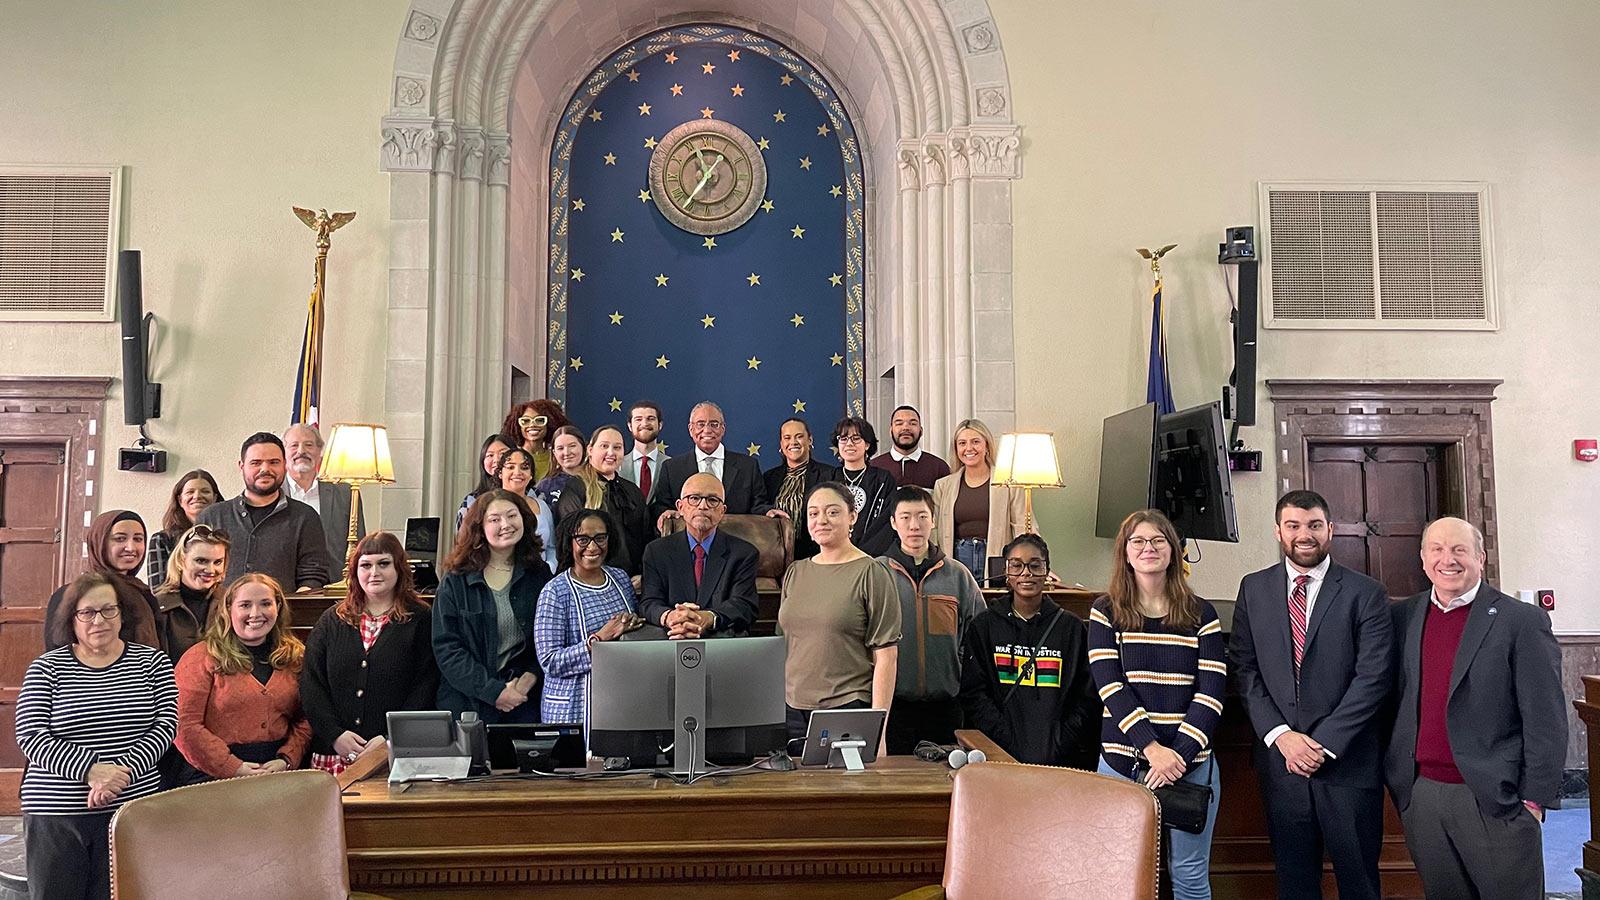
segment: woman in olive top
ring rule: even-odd
[[[626,452],[623,433],[616,425],[604,425],[594,431],[589,440],[587,464],[594,476],[594,484],[576,480],[563,494],[557,508],[558,523],[580,509],[602,509],[611,516],[618,532],[609,549],[606,564],[622,570],[632,577],[641,574],[644,548],[650,537],[650,521],[643,494],[635,484],[618,474]]]
[[[804,736],[810,712],[817,709],[866,708],[889,710],[894,693],[901,628],[901,611],[897,587],[887,567],[852,544],[849,537],[856,518],[850,489],[839,482],[824,482],[813,487],[806,498],[807,528],[820,549],[815,557],[793,563],[784,574],[778,626],[786,640],[786,698],[790,737]]]
[[[167,574],[156,594],[161,616],[160,628],[162,644],[175,665],[192,646],[200,641],[212,607],[222,601],[225,589],[224,580],[230,541],[226,533],[203,525],[195,525],[184,532],[172,547],[167,566]]]
[[[995,455],[995,441],[989,428],[980,420],[968,419],[957,424],[953,441],[955,467],[951,474],[936,481],[933,490],[940,549],[966,566],[983,585],[988,575],[987,558],[999,555],[1000,549],[1025,529],[1025,496],[1023,490],[991,484]]]

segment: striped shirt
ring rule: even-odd
[[[1152,740],[1180,754],[1191,765],[1210,759],[1211,741],[1220,718],[1226,679],[1226,647],[1214,606],[1202,599],[1200,628],[1185,633],[1168,627],[1163,620],[1146,618],[1143,627],[1135,631],[1118,631],[1110,620],[1110,598],[1101,596],[1092,607],[1088,629],[1090,670],[1104,707],[1102,714],[1102,747],[1105,760],[1121,774],[1131,777],[1136,758]]]
[[[16,706],[16,741],[29,764],[20,791],[23,812],[36,815],[81,815],[89,812],[87,776],[92,765],[103,762],[132,768],[133,780],[104,810],[112,809],[128,801],[158,792],[161,783],[157,763],[172,744],[176,730],[177,689],[171,662],[160,649],[127,643],[121,656],[106,668],[91,668],[78,661],[70,645],[44,653],[29,664]]]

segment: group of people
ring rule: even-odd
[[[957,425],[951,467],[923,448],[916,410],[896,409],[884,455],[869,421],[846,416],[828,436],[841,466],[816,461],[809,425],[795,418],[781,424],[782,464],[762,473],[752,457],[722,447],[722,410],[703,402],[690,411],[691,451],[667,460],[660,448],[661,409],[646,401],[631,408],[627,428],[603,425],[585,438],[550,400],[514,406],[504,430],[483,442],[483,481],[465,499],[432,604],[417,596],[403,543],[385,531],[364,535],[341,567],[323,526],[350,513],[315,475],[322,443],[311,428],[251,436],[240,449],[241,495],[223,501],[215,479],[199,469],[180,478],[156,536],[129,510],[103,512],[90,529],[90,571],[51,596],[45,652],[29,666],[18,703],[16,737],[30,764],[22,788],[30,882],[51,885],[49,897],[106,896],[106,820],[120,804],[168,786],[310,766],[338,773],[384,732],[390,710],[473,711],[487,722],[586,722],[590,648],[597,641],[742,636],[756,626],[758,548],[722,527],[726,514],[784,516],[795,522],[795,560],[783,574],[777,625],[787,644],[785,691],[791,736],[799,737],[815,709],[889,709],[880,752],[905,754],[977,727],[1020,762],[1082,768],[1160,788],[1184,781],[1211,788],[1202,831],[1172,832],[1163,863],[1176,897],[1206,897],[1219,782],[1213,751],[1231,653],[1217,611],[1188,586],[1180,536],[1159,510],[1130,514],[1116,536],[1108,588],[1084,622],[1047,596],[1054,577],[1047,542],[1022,528],[1021,494],[991,483],[994,436],[976,419]],[[1540,883],[1538,815],[1556,803],[1565,745],[1558,658],[1547,615],[1482,583],[1483,539],[1467,522],[1445,518],[1428,527],[1421,555],[1433,589],[1392,607],[1377,582],[1333,562],[1327,501],[1300,490],[1279,501],[1276,528],[1284,562],[1243,579],[1233,619],[1231,657],[1252,723],[1282,897],[1317,896],[1324,851],[1332,857],[1342,896],[1376,896],[1383,784],[1393,792],[1429,896],[1522,897]],[[291,630],[285,591],[318,589],[338,569],[349,586],[302,643]],[[985,598],[991,555],[1007,590]]]

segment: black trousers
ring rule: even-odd
[[[910,755],[920,741],[949,746],[955,742],[954,731],[962,727],[963,717],[959,701],[954,698],[943,700],[911,700],[897,697],[893,700],[888,718],[886,740],[888,753],[892,755]]]
[[[76,815],[44,815],[24,814],[23,821],[28,889],[31,900],[110,900],[109,843],[109,827],[112,811]]]
[[[1506,818],[1484,814],[1469,786],[1437,782],[1419,777],[1415,782],[1408,807],[1401,814],[1406,840],[1429,900],[1541,900],[1545,896],[1541,825],[1530,811],[1520,807]]]
[[[1269,836],[1273,852],[1280,900],[1301,900],[1308,897],[1320,897],[1324,852],[1332,862],[1341,900],[1379,900],[1381,893],[1377,863],[1382,840],[1382,788],[1333,784],[1314,777],[1309,779],[1287,773],[1276,756],[1270,756],[1261,772],[1262,795],[1266,805]]]

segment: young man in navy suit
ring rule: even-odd
[[[1275,532],[1284,556],[1283,562],[1245,577],[1241,583],[1233,620],[1232,651],[1241,693],[1258,739],[1255,754],[1275,863],[1279,898],[1288,900],[1320,896],[1324,851],[1331,857],[1341,899],[1381,897],[1377,862],[1382,839],[1382,715],[1391,682],[1393,630],[1388,598],[1380,583],[1331,561],[1332,529],[1326,499],[1312,491],[1292,491],[1278,500]]]

